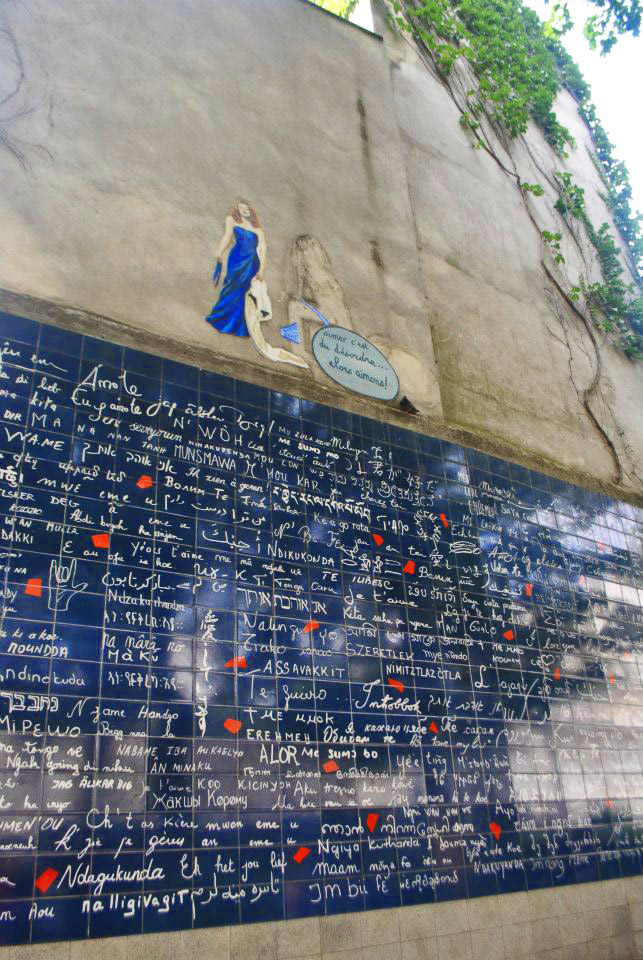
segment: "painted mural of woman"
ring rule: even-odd
[[[266,246],[265,237],[254,208],[244,198],[238,198],[226,218],[224,233],[216,254],[216,262],[213,280],[217,284],[222,270],[222,257],[231,246],[227,261],[225,277],[219,297],[206,319],[217,331],[240,337],[250,336],[245,317],[246,296],[255,277],[262,281],[266,259]]]

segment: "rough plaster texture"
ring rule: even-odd
[[[602,371],[599,387],[591,399],[592,409],[616,449],[619,466],[580,401],[595,377],[596,355],[584,324],[564,303],[541,267],[542,246],[538,229],[529,217],[520,189],[487,152],[473,150],[471,136],[459,125],[459,109],[444,85],[439,84],[411,47],[385,31],[394,65],[392,73],[400,133],[403,143],[422,270],[426,286],[443,410],[447,423],[500,436],[517,450],[528,449],[567,468],[608,480],[621,473],[620,483],[633,490],[640,489],[641,438],[639,409],[643,378],[640,364],[632,363],[606,341],[600,348]],[[496,143],[499,160],[510,169],[516,167],[524,180],[544,185],[545,197],[528,202],[541,228],[562,229],[553,209],[556,170],[571,170],[576,182],[585,187],[589,214],[597,226],[611,217],[598,193],[603,187],[588,152],[592,141],[569,93],[559,95],[557,109],[579,144],[565,163],[556,156],[533,125],[509,155]],[[595,254],[579,232],[577,238],[563,228],[565,267],[551,266],[565,291],[577,282],[581,270],[594,281],[600,279]]]
[[[380,911],[161,934],[2,948],[0,955],[9,960],[191,960],[195,955],[204,960],[398,960],[641,960],[643,956],[643,877],[550,889]]]
[[[394,338],[397,349],[422,360],[421,383],[410,384],[425,412],[439,416],[440,407],[408,194],[384,47],[379,40],[298,0],[217,2],[160,0],[116,5],[95,0],[26,0],[1,11],[7,56],[0,60],[0,88],[5,96],[25,73],[20,92],[2,108],[15,116],[1,127],[10,145],[20,150],[26,170],[7,147],[0,151],[0,175],[3,181],[0,285],[104,315],[130,325],[259,365],[269,365],[247,340],[219,333],[203,322],[216,296],[210,276],[225,217],[236,196],[244,195],[256,206],[269,245],[267,279],[274,307],[274,321],[265,336],[284,346],[277,328],[288,321],[287,303],[298,287],[291,250],[298,235],[311,234],[325,247],[357,328],[367,337]],[[308,379],[328,380],[312,361]],[[10,39],[22,61],[10,56]]]

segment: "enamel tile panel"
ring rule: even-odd
[[[3,593],[0,644],[0,943],[18,943],[191,928],[431,902],[639,874],[643,816],[640,556],[643,515],[633,508],[470,449],[115,345],[4,314],[0,316],[0,551]]]

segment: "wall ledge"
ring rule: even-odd
[[[333,407],[337,407],[419,433],[433,436],[469,447],[574,485],[643,508],[643,495],[607,482],[603,483],[590,475],[564,468],[560,464],[516,448],[500,438],[449,425],[443,421],[421,416],[412,416],[400,410],[397,404],[367,400],[347,390],[328,388],[314,382],[306,382],[283,371],[273,372],[258,365],[143,330],[125,322],[85,311],[63,303],[46,300],[0,287],[0,310],[120,344],[217,372],[224,373],[235,378]]]

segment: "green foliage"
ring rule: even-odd
[[[589,128],[596,151],[595,162],[605,185],[604,198],[630,254],[638,280],[643,279],[643,241],[640,216],[634,215],[630,207],[631,193],[626,167],[613,157],[613,147],[597,117],[590,90],[579,69],[559,40],[572,24],[565,1],[555,4],[552,16],[546,25],[520,0],[393,0],[394,20],[399,29],[410,33],[431,52],[434,62],[447,79],[458,57],[464,56],[476,74],[478,87],[466,92],[467,109],[461,111],[460,124],[475,134],[474,148],[483,146],[479,119],[485,114],[513,138],[525,133],[531,118],[540,125],[546,138],[560,156],[576,144],[569,131],[558,120],[553,109],[554,100],[561,87],[567,88],[578,101],[579,111]],[[596,250],[605,283],[572,287],[568,299],[577,301],[582,291],[596,324],[614,334],[628,357],[640,357],[643,328],[643,301],[633,285],[625,285],[618,249],[605,223],[597,232],[586,214],[584,190],[573,182],[570,173],[556,172],[560,195],[554,206],[562,216],[582,221]],[[589,0],[603,11],[594,17],[592,28],[604,49],[611,30],[637,32],[640,24],[639,0]],[[546,230],[541,233],[556,263],[564,263],[561,234]],[[523,192],[542,197],[542,186],[517,180]]]
[[[581,277],[580,286],[571,287],[570,299],[578,300],[581,290],[585,295],[587,306],[597,326],[613,335],[625,354],[633,359],[641,358],[643,350],[643,298],[634,284],[625,282],[623,278],[624,270],[620,250],[605,221],[597,231],[586,210],[583,189],[574,183],[571,174],[557,170],[555,174],[559,187],[559,198],[554,207],[567,219],[571,217],[582,221],[597,254],[604,282],[586,284]]]
[[[414,4],[394,2],[397,25],[411,31],[433,54],[444,75],[448,76],[456,59],[464,54],[478,77],[478,89],[469,92],[470,114],[483,109],[513,137],[526,132],[531,117],[540,124],[548,140],[559,154],[563,155],[567,145],[574,146],[574,140],[570,133],[558,120],[553,110],[553,102],[560,85],[556,62],[552,56],[539,17],[519,0],[415,0]]]
[[[632,0],[628,3],[623,0],[587,0],[600,10],[589,17],[585,21],[583,32],[591,48],[595,49],[600,46],[602,56],[609,52],[617,41],[619,36],[628,33],[638,37],[640,31],[642,10],[639,0]],[[545,31],[547,36],[561,36],[570,30],[573,25],[567,0],[554,3],[551,16],[545,25]]]
[[[525,181],[521,181],[520,186],[523,191],[528,192],[537,197],[541,197],[544,193],[544,189],[538,184],[532,184]]]
[[[309,1],[324,9],[345,19],[348,19],[357,5],[358,0],[311,0]]]
[[[554,206],[563,216],[570,215],[577,219],[583,219],[586,213],[585,208],[584,189],[573,183],[571,173],[556,171],[555,176],[559,185],[559,197]]]
[[[589,309],[599,327],[615,335],[626,355],[633,359],[639,359],[643,354],[643,297],[633,284],[627,284],[623,278],[624,270],[618,248],[606,222],[597,231],[586,216],[585,224],[598,255],[604,282],[588,285],[585,292]]]
[[[556,1],[553,5],[551,15],[548,21],[543,24],[544,33],[546,37],[560,37],[572,29],[573,24],[566,1],[561,4]]]
[[[643,282],[643,219],[632,211],[631,204],[632,193],[626,165],[613,156],[613,146],[599,120],[591,100],[591,92],[578,67],[558,40],[550,40],[549,47],[556,60],[562,83],[578,101],[579,111],[589,128],[595,150],[594,162],[606,188],[603,198],[611,211],[616,225],[629,251],[639,283]]]
[[[467,129],[475,130],[475,129],[479,128],[480,124],[468,111],[464,111],[461,115],[459,121],[461,126]]]
[[[561,245],[562,237],[560,233],[543,230],[542,233],[543,240],[548,244],[553,254],[554,262],[558,264],[566,262],[562,253],[562,249]]]

